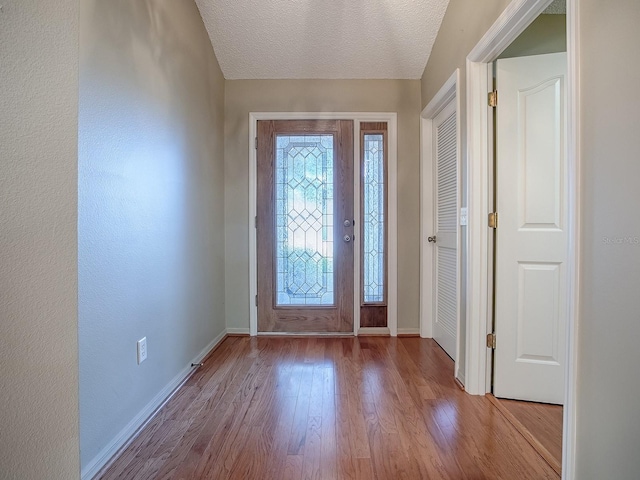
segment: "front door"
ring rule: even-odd
[[[258,121],[257,158],[257,221],[258,331],[296,333],[353,332],[354,214],[353,189],[353,121],[341,120],[296,120],[292,121]]]
[[[568,243],[568,205],[566,171],[566,53],[544,55],[498,60],[496,81],[498,90],[496,178],[498,222],[496,234],[495,307],[495,324],[496,342],[494,378],[494,393],[497,397],[561,404],[564,396],[564,383],[567,305],[566,290]]]

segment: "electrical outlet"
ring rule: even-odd
[[[140,364],[147,359],[147,341],[146,337],[141,338],[137,343],[137,360],[138,364]]]

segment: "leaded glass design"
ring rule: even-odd
[[[332,135],[276,135],[276,171],[275,180],[276,204],[276,306],[296,305],[321,306],[334,305],[334,216],[333,202],[334,156]]]
[[[385,277],[385,193],[384,138],[382,134],[364,134],[364,161],[363,204],[363,290],[365,303],[384,303]]]

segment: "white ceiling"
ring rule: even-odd
[[[554,0],[543,12],[543,14],[566,14],[566,0]]]
[[[230,79],[366,78],[371,79],[419,79],[422,75],[444,15],[449,0],[196,0],[225,78]]]

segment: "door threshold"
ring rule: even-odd
[[[559,460],[532,434],[528,428],[524,425],[509,411],[507,407],[502,404],[500,400],[491,393],[487,393],[487,398],[514,427],[537,452],[552,469],[559,475],[561,475],[561,460]]]
[[[257,335],[263,337],[351,337],[355,335],[351,332],[258,332]]]
[[[358,331],[358,336],[383,336],[390,337],[390,329],[387,327],[361,327]]]

